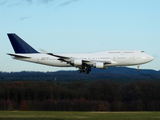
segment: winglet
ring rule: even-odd
[[[49,53],[48,52],[42,49],[40,49],[41,52],[45,54]]]
[[[7,34],[9,38],[15,52],[16,53],[21,53],[19,54],[24,53],[22,54],[29,53],[39,53],[37,51],[28,44],[15,34],[14,33],[10,33],[8,34]]]

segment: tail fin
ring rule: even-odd
[[[16,53],[39,53],[37,51],[28,44],[15,34],[14,33],[12,34],[8,33],[10,34],[7,34],[9,38],[15,52]]]

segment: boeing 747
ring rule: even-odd
[[[37,51],[14,33],[9,33],[8,36],[11,43],[15,52],[15,54],[12,54],[8,53],[8,55],[12,56],[13,59],[19,60],[36,63],[46,65],[60,67],[75,67],[79,69],[78,72],[80,73],[84,73],[89,74],[89,73],[94,66],[94,68],[105,69],[110,66],[130,66],[137,65],[139,71],[139,66],[142,64],[148,63],[154,59],[151,55],[146,54],[144,51],[140,50],[119,50],[105,51],[89,53],[77,53],[65,54],[61,54],[47,53],[46,51],[42,50],[39,52]]]

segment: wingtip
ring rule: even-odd
[[[42,49],[40,49],[41,53],[47,54],[48,52]]]

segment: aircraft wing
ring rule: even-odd
[[[104,61],[104,64],[111,64],[113,62],[109,61]]]
[[[69,57],[65,56],[57,55],[51,53],[47,53],[47,54],[52,56],[60,58],[57,60],[68,62],[70,62],[77,59],[81,60],[79,58]],[[90,62],[90,60],[86,60],[82,59],[81,58],[82,62]]]
[[[68,57],[57,55],[50,53],[46,53],[49,55],[57,57],[63,59],[71,59],[71,57]]]
[[[95,64],[97,63],[110,64],[113,62],[108,60],[108,61],[91,60],[78,58],[73,57],[69,57],[65,56],[57,55],[51,53],[47,53],[47,54],[52,56],[60,58],[58,60],[69,63],[72,65],[75,65],[72,63],[77,62],[75,63],[80,62],[77,64],[79,64],[79,66],[81,61],[81,65],[86,65],[91,66],[91,67]]]

